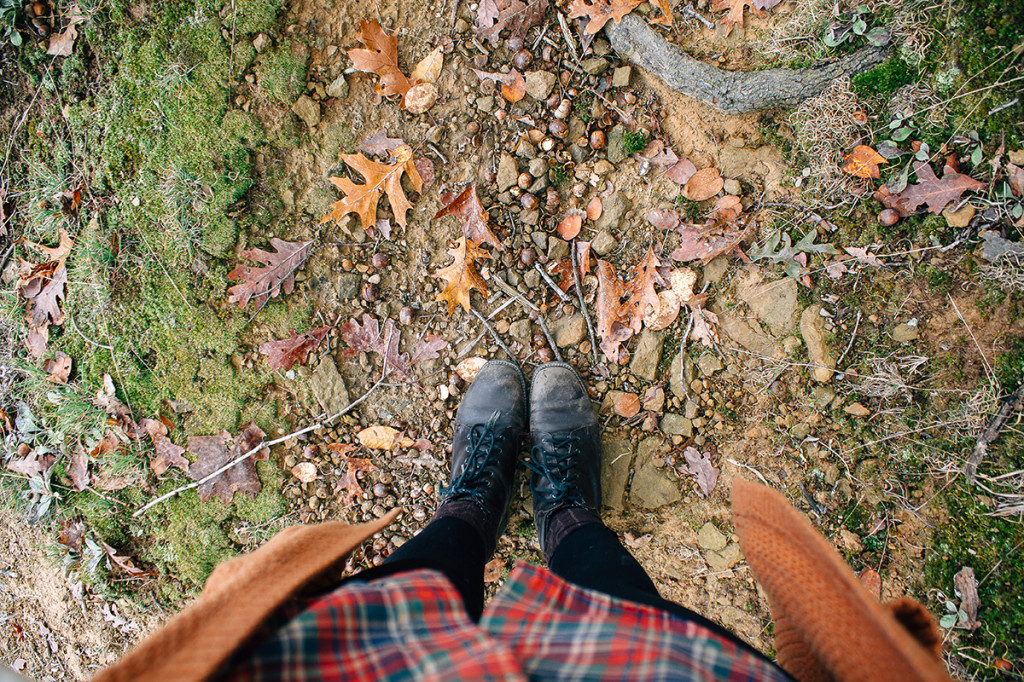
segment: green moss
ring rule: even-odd
[[[683,213],[688,221],[694,223],[698,222],[703,214],[703,211],[700,203],[686,198],[683,194],[679,194],[674,201],[676,205]]]
[[[943,296],[953,289],[953,275],[943,268],[930,265],[923,265],[919,271],[927,281],[931,290],[939,296]]]
[[[626,153],[630,155],[638,153],[644,150],[647,145],[649,136],[645,131],[640,130],[636,131],[629,131],[625,132],[623,140],[623,146]]]
[[[569,175],[564,165],[558,164],[551,169],[552,177],[552,182],[555,186],[559,186],[568,181]]]
[[[998,355],[996,361],[995,374],[1003,391],[1010,392],[1014,391],[1024,383],[1024,337],[1013,337],[1008,344],[1008,350]]]
[[[897,56],[886,61],[880,65],[864,73],[854,76],[852,80],[853,88],[861,98],[871,98],[891,94],[903,86],[913,82],[917,74],[901,57]]]
[[[282,104],[290,107],[301,94],[306,82],[306,59],[293,56],[292,52],[286,45],[282,45],[262,56],[256,68],[258,81],[262,90],[271,98]]]

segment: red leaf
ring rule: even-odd
[[[583,213],[576,210],[571,210],[562,220],[558,226],[557,231],[562,238],[568,240],[572,239],[578,235],[581,229],[583,220]]]
[[[329,326],[323,326],[302,334],[293,333],[290,338],[266,342],[259,347],[260,353],[266,355],[271,368],[289,370],[295,363],[302,364],[306,363],[311,353],[315,351],[332,328]]]
[[[433,219],[454,215],[462,221],[462,232],[464,236],[478,244],[489,243],[499,250],[503,248],[497,238],[490,229],[488,217],[481,204],[476,189],[477,184],[473,183],[457,196],[453,193],[444,193],[441,198],[443,207],[434,215]]]
[[[267,267],[257,267],[239,264],[228,275],[228,279],[242,282],[229,288],[229,301],[238,303],[240,308],[244,308],[252,298],[261,307],[269,298],[278,296],[282,291],[286,294],[291,293],[294,287],[294,272],[305,264],[311,254],[314,241],[298,242],[286,242],[277,238],[271,238],[271,246],[275,249],[274,253],[258,249],[249,249],[242,252],[244,258],[262,263]]]
[[[198,481],[260,445],[266,434],[251,421],[234,440],[225,430],[214,436],[195,436],[188,439],[187,450],[198,458],[188,469],[189,478]],[[205,502],[215,495],[225,504],[229,504],[236,492],[243,492],[254,498],[263,488],[256,471],[255,461],[266,461],[269,457],[269,449],[263,446],[256,453],[232,466],[198,487],[199,498]]]

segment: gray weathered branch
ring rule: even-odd
[[[619,55],[659,78],[676,91],[705,103],[727,114],[737,114],[777,107],[793,107],[825,90],[835,78],[860,73],[878,65],[886,59],[888,52],[886,48],[866,47],[844,58],[801,69],[786,69],[780,68],[746,72],[723,70],[695,59],[664,39],[637,15],[627,15],[620,23],[610,22],[604,28],[613,48]]]

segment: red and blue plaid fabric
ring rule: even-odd
[[[255,681],[308,680],[724,680],[732,681],[791,680],[782,670],[702,626],[650,606],[629,602],[567,583],[545,569],[520,562],[487,607],[479,624],[471,622],[456,591],[441,573],[429,570],[409,571],[366,583],[352,581],[317,599],[230,671],[227,679]]]

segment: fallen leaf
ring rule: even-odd
[[[403,227],[407,224],[407,211],[412,206],[405,194],[401,182],[402,175],[407,174],[417,192],[422,192],[422,180],[413,161],[413,151],[407,144],[394,149],[393,155],[394,163],[389,165],[369,160],[361,154],[340,154],[341,159],[361,174],[365,180],[366,184],[357,184],[348,178],[330,177],[330,181],[346,194],[344,198],[332,204],[330,212],[320,220],[321,224],[330,220],[340,223],[345,214],[354,213],[359,216],[363,229],[370,235],[375,224],[377,205],[382,195],[386,194],[397,223]]]
[[[89,462],[89,456],[79,442],[77,448],[71,458],[70,464],[67,470],[68,477],[70,478],[75,489],[80,492],[85,490],[90,485]]]
[[[78,6],[74,6],[72,10],[75,14],[71,18],[64,32],[51,34],[45,54],[56,56],[70,56],[73,52],[73,47],[78,35],[77,25],[85,22],[85,17],[77,14]]]
[[[964,567],[953,576],[954,587],[960,599],[959,610],[966,614],[967,620],[961,625],[969,630],[974,630],[977,622],[979,607],[978,583],[972,567]]]
[[[226,430],[214,436],[193,436],[188,439],[187,451],[196,456],[196,461],[187,469],[189,478],[199,481],[260,445],[266,434],[251,421],[234,440]],[[270,450],[264,446],[248,458],[235,464],[208,481],[198,486],[199,500],[206,501],[215,495],[226,505],[230,503],[235,493],[242,492],[254,498],[263,489],[256,470],[255,461],[268,461]]]
[[[503,571],[505,567],[505,561],[500,558],[495,558],[485,564],[484,571],[484,584],[492,584],[500,580]]]
[[[173,443],[168,436],[168,428],[161,420],[143,419],[139,424],[151,438],[157,455],[151,460],[150,464],[154,473],[159,476],[166,472],[170,467],[174,466],[187,473],[189,469],[189,461],[184,456],[186,449]]]
[[[425,194],[433,185],[435,180],[435,164],[428,158],[423,157],[414,161],[414,166],[419,174],[422,182],[421,194]]]
[[[387,137],[387,129],[381,129],[371,136],[364,139],[358,148],[358,151],[371,155],[380,156],[389,156],[392,152],[405,144],[404,140],[400,138],[391,138]]]
[[[58,543],[65,546],[71,551],[79,555],[82,551],[82,541],[86,531],[86,525],[79,519],[66,519],[62,522],[62,526],[57,539]]]
[[[501,31],[507,31],[509,40],[523,40],[529,29],[543,23],[549,4],[549,0],[537,0],[526,3],[516,0],[483,0],[478,7],[477,22],[477,34],[495,46],[499,42]]]
[[[882,581],[880,576],[874,569],[867,567],[859,573],[858,578],[863,587],[877,599],[881,598]]]
[[[577,236],[581,230],[584,214],[577,210],[570,210],[560,222],[556,229],[559,235],[566,240],[570,240]]]
[[[68,380],[72,366],[72,361],[70,356],[65,353],[58,351],[53,359],[47,361],[44,365],[43,370],[48,374],[47,380],[56,384],[66,384]]]
[[[711,220],[703,225],[682,224],[677,228],[680,235],[679,245],[668,255],[671,259],[681,262],[700,260],[705,263],[722,254],[731,252],[756,232],[756,225],[753,219],[753,213],[741,220],[730,222]]]
[[[302,462],[292,467],[291,472],[301,483],[309,483],[315,480],[318,476],[316,466],[311,462]]]
[[[443,65],[443,56],[441,47],[437,47],[432,51],[417,64],[410,76],[411,80],[418,83],[435,83],[439,77],[441,69]]]
[[[376,468],[369,459],[350,457],[341,454],[340,458],[345,467],[345,472],[335,485],[335,492],[343,492],[345,496],[343,502],[346,506],[363,495],[363,491],[359,483],[358,474],[376,470]]]
[[[686,462],[685,473],[694,477],[698,487],[698,492],[702,498],[706,498],[714,488],[717,482],[719,471],[713,464],[708,453],[702,453],[692,446],[686,448],[683,454]]]
[[[463,236],[456,247],[448,251],[454,258],[454,262],[450,265],[434,272],[431,276],[437,278],[446,280],[448,283],[445,289],[437,295],[435,300],[444,301],[448,303],[448,315],[452,314],[458,305],[462,305],[467,311],[471,311],[470,293],[471,289],[478,289],[485,297],[487,293],[486,284],[475,269],[474,264],[477,259],[492,257],[474,242]]]
[[[1011,188],[1011,190],[1017,197],[1024,197],[1024,169],[1012,163],[1007,163],[1006,168],[1007,181]]]
[[[524,77],[514,68],[508,73],[497,73],[485,72],[475,69],[471,69],[477,76],[483,80],[492,80],[501,85],[501,92],[503,97],[512,104],[519,101],[526,95],[526,86]]]
[[[486,358],[478,357],[470,357],[459,362],[454,371],[460,378],[468,384],[472,383],[480,370],[487,362]]]
[[[431,83],[420,83],[411,87],[406,93],[402,102],[402,107],[408,112],[414,115],[419,115],[424,113],[430,109],[436,102],[439,96],[439,91],[435,84]]]
[[[603,212],[603,204],[600,197],[594,197],[589,202],[586,209],[586,216],[588,220],[595,221],[599,219]]]
[[[769,9],[780,3],[782,0],[716,0],[715,4],[712,8],[713,11],[729,10],[728,14],[721,22],[726,29],[725,34],[727,37],[735,25],[742,25],[744,9],[748,5],[755,10],[762,10]]]
[[[716,314],[697,306],[692,312],[694,322],[690,337],[691,340],[700,342],[706,347],[712,348],[716,347],[718,339],[717,328],[719,322]]]
[[[866,145],[857,145],[850,154],[845,157],[841,169],[845,172],[860,178],[880,178],[879,164],[889,162],[872,148]]]
[[[670,1],[668,0],[651,0],[651,4],[660,10],[661,14],[659,16],[652,18],[648,18],[650,23],[668,26],[673,26],[673,16]]]
[[[655,331],[659,331],[668,328],[678,317],[681,308],[678,296],[670,289],[658,293],[660,304],[657,309],[649,308],[647,314],[644,318],[644,324],[646,328]]]
[[[296,334],[293,330],[291,338],[274,341],[268,341],[259,346],[260,353],[266,355],[271,368],[289,370],[296,363],[305,364],[311,353],[315,351],[332,328],[328,326],[323,326],[302,334]]]
[[[686,185],[691,181],[698,171],[693,163],[687,159],[681,159],[670,167],[665,170],[664,174],[674,182],[682,186]]]
[[[844,250],[858,262],[873,267],[884,268],[884,262],[876,255],[869,252],[869,247],[844,247]]]
[[[643,259],[631,269],[631,275],[624,286],[624,295],[626,299],[621,305],[619,314],[624,323],[630,327],[634,334],[640,332],[649,307],[656,315],[660,307],[660,299],[654,285],[668,286],[666,282],[660,273],[661,262],[651,245]]]
[[[244,308],[253,299],[258,307],[262,306],[272,297],[276,297],[283,291],[286,295],[294,290],[294,273],[305,264],[312,253],[314,241],[296,242],[287,242],[275,237],[270,240],[273,253],[259,249],[248,249],[241,252],[243,258],[263,263],[265,267],[252,266],[240,264],[228,273],[228,278],[241,283],[228,288],[230,302],[237,302],[240,308]]]
[[[599,345],[611,362],[622,363],[627,355],[620,345],[633,335],[633,331],[623,318],[621,311],[621,299],[625,292],[625,288],[611,264],[598,258],[597,265],[598,291],[596,300],[597,316],[597,333],[601,340]]]
[[[731,222],[737,219],[743,212],[743,206],[739,197],[734,195],[725,195],[717,199],[714,207],[709,217],[713,220],[719,222]]]
[[[130,557],[119,554],[117,550],[105,542],[99,541],[113,563],[130,575],[136,577],[155,575],[155,572],[143,570],[135,566]]]
[[[656,209],[650,211],[647,215],[647,220],[656,228],[662,230],[676,230],[680,225],[680,219],[678,213],[672,209]]]
[[[433,219],[454,215],[462,221],[462,232],[465,237],[479,244],[488,243],[494,246],[497,251],[503,249],[497,238],[490,229],[488,217],[481,204],[476,189],[477,184],[473,183],[457,196],[453,193],[445,193],[441,195],[442,208],[434,215]]]
[[[377,21],[363,21],[357,38],[363,47],[349,50],[348,54],[355,70],[377,74],[380,78],[374,90],[383,97],[400,96],[400,106],[414,114],[421,114],[431,107],[437,98],[438,92],[434,84],[444,63],[441,47],[432,51],[415,67],[411,77],[406,77],[398,67],[397,37],[386,33]]]
[[[339,327],[339,335],[350,347],[342,352],[343,356],[350,357],[360,352],[374,352],[387,364],[389,371],[395,371],[404,381],[413,381],[412,368],[415,364],[439,357],[439,352],[448,346],[448,342],[435,335],[427,335],[415,344],[411,356],[399,353],[399,347],[401,332],[390,318],[386,318],[382,332],[376,318],[364,312],[362,326],[353,318]]]
[[[625,418],[632,418],[640,412],[641,408],[641,400],[636,394],[630,393],[623,393],[614,400],[612,407],[613,411],[619,416]]]
[[[902,192],[885,197],[882,202],[888,207],[892,208],[905,217],[925,203],[934,215],[940,215],[945,207],[951,202],[958,201],[964,192],[981,190],[985,187],[985,183],[959,173],[947,165],[944,169],[943,176],[940,180],[927,162],[915,161],[913,165],[917,178],[917,182],[906,187]]]
[[[610,19],[618,23],[628,14],[634,10],[643,0],[595,0],[592,4],[585,0],[571,0],[567,9],[569,18],[587,18],[588,22],[584,31],[584,35],[596,35]]]
[[[41,455],[24,444],[18,448],[18,454],[20,459],[11,458],[6,464],[6,468],[11,471],[30,477],[40,476],[48,471],[56,459],[50,454]]]
[[[711,198],[720,192],[724,186],[724,182],[718,169],[711,167],[696,171],[686,182],[683,191],[684,196],[692,201],[703,201]]]
[[[61,305],[64,298],[67,281],[66,261],[74,242],[62,227],[59,231],[59,243],[57,247],[49,247],[20,238],[15,242],[41,252],[49,259],[37,265],[20,258],[15,274],[17,278],[16,287],[19,294],[26,299],[25,316],[27,330],[26,345],[33,358],[39,358],[44,355],[49,336],[49,324],[61,325],[65,318]]]
[[[362,445],[371,449],[390,450],[398,441],[399,431],[391,427],[380,425],[374,425],[357,432],[356,437]]]
[[[137,427],[128,407],[116,397],[116,393],[113,381],[109,374],[104,374],[102,378],[103,386],[97,393],[95,401],[96,405],[104,410],[110,418],[121,426],[128,434],[133,434]]]

